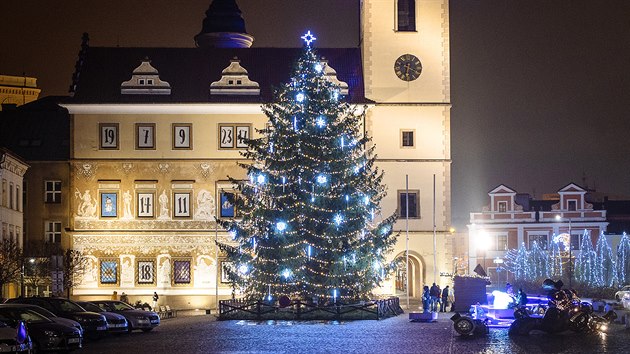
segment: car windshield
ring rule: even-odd
[[[81,302],[80,304],[85,310],[95,312],[103,312],[104,310],[100,308],[100,307],[94,304],[87,302]]]
[[[64,312],[85,312],[85,309],[84,309],[77,304],[71,301],[63,299],[53,299],[51,301],[53,305],[58,310]]]
[[[4,319],[3,318],[16,321],[17,320],[21,320],[27,323],[49,323],[53,321],[33,311],[24,308],[10,307],[6,308],[0,308],[0,320]]]
[[[45,309],[38,306],[31,306],[33,307],[28,307],[28,309],[41,315],[48,318],[57,317],[57,316],[53,314],[53,313]]]
[[[134,308],[127,304],[123,302],[113,302],[109,304],[114,308],[115,312],[116,311],[133,310]]]

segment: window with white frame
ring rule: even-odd
[[[11,209],[15,209],[14,202],[14,187],[13,183],[10,183],[9,186],[9,203],[8,207]]]
[[[488,237],[487,242],[488,242],[487,246],[487,250],[490,251],[506,251],[508,246],[507,235],[495,234],[494,235],[490,234]]]
[[[415,147],[414,131],[415,130],[401,130],[401,146],[404,147]]]
[[[20,187],[18,186],[16,186],[15,201],[16,199],[16,206],[15,210],[20,211],[22,210],[21,200],[22,202],[22,200],[20,192]]]
[[[60,243],[61,241],[61,222],[57,221],[46,221],[45,226],[45,242],[50,243]]]
[[[506,212],[507,210],[507,202],[505,201],[502,201],[498,202],[498,211],[501,212]]]
[[[568,210],[571,211],[576,211],[577,209],[577,200],[568,200],[567,202]]]
[[[544,234],[531,234],[529,235],[528,236],[528,246],[530,250],[533,246],[533,243],[536,242],[541,249],[546,250],[547,250],[548,246],[548,235]]]
[[[45,203],[61,203],[61,181],[55,180],[46,180],[45,183]]]
[[[415,7],[415,0],[397,0],[397,31],[416,31]]]
[[[398,213],[400,216],[400,218],[406,218],[407,216],[410,218],[420,218],[419,190],[411,190],[409,191],[398,191],[398,197],[399,205]]]

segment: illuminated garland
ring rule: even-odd
[[[358,115],[354,108],[344,102],[338,87],[326,78],[322,62],[310,46],[306,46],[296,63],[291,80],[276,92],[276,102],[262,106],[269,120],[268,128],[257,130],[261,137],[247,140],[248,148],[242,155],[252,162],[239,164],[247,171],[247,181],[232,181],[239,184],[239,195],[229,197],[242,218],[237,220],[220,220],[221,225],[231,232],[235,246],[220,245],[235,267],[225,269],[235,288],[241,290],[250,298],[271,301],[282,295],[304,299],[323,297],[330,301],[341,299],[368,299],[373,289],[386,278],[394,266],[385,261],[396,240],[391,231],[396,216],[382,217],[379,203],[385,195],[382,171],[375,167],[374,147],[369,137],[362,136],[361,124],[364,112]]]

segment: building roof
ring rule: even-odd
[[[56,104],[66,98],[58,96],[49,96],[19,107],[15,109],[0,112],[0,139],[1,143],[27,161],[63,161],[69,159],[69,144],[70,128],[68,111]]]
[[[273,101],[273,88],[289,81],[294,61],[298,58],[301,52],[301,48],[128,48],[88,47],[79,59],[77,80],[73,98],[68,103],[267,103]],[[373,102],[365,98],[361,54],[360,48],[317,48],[318,54],[328,60],[328,64],[336,70],[338,79],[349,84],[349,92],[346,101],[350,103],[368,103]],[[247,70],[250,79],[260,84],[260,95],[248,96],[210,95],[210,84],[220,79],[223,71],[234,57],[238,57],[241,65]],[[145,57],[151,59],[151,64],[159,73],[160,79],[170,83],[172,91],[170,95],[121,95],[121,83],[130,79],[133,71]]]

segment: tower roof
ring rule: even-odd
[[[245,22],[241,15],[241,12],[235,0],[214,0],[210,5],[208,10],[206,12],[206,17],[203,21],[202,29],[199,34],[220,32],[228,32],[247,33],[245,27]]]
[[[205,14],[206,18],[203,20],[201,32],[195,36],[195,41],[199,47],[250,47],[254,38],[247,34],[245,27],[245,22],[241,15],[241,12],[235,0],[213,0]],[[248,44],[242,44],[243,41]],[[233,38],[236,34],[237,38]]]

